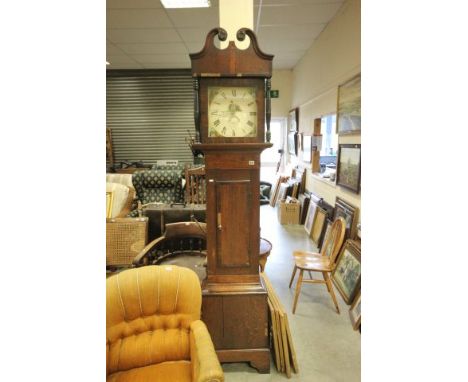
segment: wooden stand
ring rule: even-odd
[[[270,361],[269,354],[268,316],[267,293],[260,280],[259,273],[259,203],[258,199],[260,158],[261,151],[272,145],[267,143],[235,144],[195,144],[196,148],[204,152],[205,156],[207,184],[207,277],[202,287],[203,298],[202,307],[202,315],[211,335],[219,358],[221,362],[234,362],[247,361],[261,373],[268,373]]]

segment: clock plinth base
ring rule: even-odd
[[[260,283],[216,283],[212,284],[205,282],[202,288],[202,319],[207,326],[213,341],[220,362],[248,362],[261,373],[269,373],[270,367],[270,358],[268,324],[267,292]]]
[[[263,349],[245,349],[223,350],[217,350],[216,353],[220,362],[222,363],[241,362],[249,362],[250,366],[256,369],[259,373],[264,374],[270,374],[270,350],[266,348]]]

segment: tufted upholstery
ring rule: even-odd
[[[182,171],[179,167],[176,166],[172,167],[163,167],[134,173],[132,176],[132,182],[136,190],[137,196],[143,205],[144,204],[155,202],[166,203],[180,203],[184,202],[184,195],[182,187]]]
[[[125,382],[130,381],[178,381],[217,382],[225,380],[206,326],[200,321],[201,299],[200,283],[196,273],[187,268],[172,266],[148,266],[124,271],[106,280],[107,308],[106,320],[107,334],[106,342],[107,352],[107,381]]]

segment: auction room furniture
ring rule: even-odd
[[[340,313],[330,276],[335,267],[335,260],[341,248],[344,238],[346,227],[346,223],[343,218],[339,217],[333,223],[329,236],[322,247],[320,254],[302,251],[294,251],[293,255],[295,264],[289,285],[290,288],[298,268],[300,272],[296,286],[292,312],[295,313],[296,308],[301,288],[302,283],[318,283],[325,284],[331,296],[336,308],[338,314]],[[321,272],[323,276],[324,280],[309,279],[305,280],[303,278],[304,271],[313,272]]]
[[[137,196],[140,202],[144,205],[148,203],[158,202],[161,203],[184,203],[184,194],[182,188],[182,174],[181,170],[178,166],[170,167],[166,167],[136,172],[132,176],[132,182],[136,190]]]
[[[223,373],[215,352],[210,336],[204,323],[200,321],[201,293],[200,285],[197,275],[189,269],[175,266],[149,266],[123,271],[106,279],[106,373],[108,382],[140,381],[177,382],[191,381],[196,382],[219,382],[224,381]]]
[[[141,218],[116,218],[106,219],[106,266],[108,270],[116,270],[113,268],[130,267],[136,255],[138,255],[145,246],[147,242],[148,218],[143,217]]]
[[[115,183],[119,183],[129,187],[130,188],[134,190],[135,190],[132,181],[132,174],[126,174],[110,173],[106,173],[106,182]]]
[[[153,264],[157,265],[167,263],[188,267],[196,272],[201,282],[206,276],[206,271],[205,267],[206,259],[206,224],[197,222],[180,222],[178,223],[171,223],[166,225],[166,230],[162,236],[154,240],[144,247],[141,251],[133,260],[133,266],[138,267]]]
[[[131,209],[132,204],[135,193],[133,189],[129,187],[119,183],[112,183],[106,182],[106,192],[112,192],[112,207],[109,218],[124,217],[132,210]]]
[[[205,166],[191,167],[186,167],[185,172],[185,192],[186,196],[185,199],[186,203],[202,204],[206,204],[206,185]]]
[[[261,273],[262,272],[264,272],[265,264],[266,266],[267,259],[270,254],[272,247],[272,246],[271,242],[266,239],[262,238],[261,237],[260,241],[259,264]]]
[[[261,372],[269,372],[270,362],[267,293],[261,282],[259,272],[259,255],[260,229],[259,225],[260,153],[273,145],[265,142],[265,124],[269,139],[270,111],[270,82],[273,56],[263,53],[258,46],[254,32],[245,28],[240,29],[235,36],[229,36],[229,45],[224,49],[218,49],[214,44],[214,38],[224,41],[228,38],[226,30],[216,27],[209,32],[202,51],[190,55],[194,89],[196,141],[191,148],[204,153],[207,184],[207,277],[203,284],[203,318],[212,336],[220,362],[238,362],[247,361]],[[249,48],[241,50],[236,47],[234,40],[243,41],[247,35],[250,40]]]
[[[173,205],[164,203],[151,204],[151,203],[142,207],[142,215],[148,217],[149,221],[148,234],[148,240],[151,241],[163,235],[167,224],[171,223],[192,221],[205,222],[206,220],[206,204],[188,204],[184,205],[177,204]]]

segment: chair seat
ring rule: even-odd
[[[127,371],[123,371],[111,374],[107,378],[107,382],[152,382],[156,381],[161,382],[182,382],[191,382],[191,365],[190,361],[171,361],[133,369]]]
[[[328,258],[323,256],[322,255],[323,259],[319,258],[313,259],[295,260],[295,266],[300,269],[305,270],[311,271],[326,272],[332,272],[333,268]]]
[[[310,258],[314,259],[315,258],[320,258],[324,256],[319,253],[315,252],[311,252],[299,250],[295,250],[293,253],[293,256],[295,260],[298,260]]]

